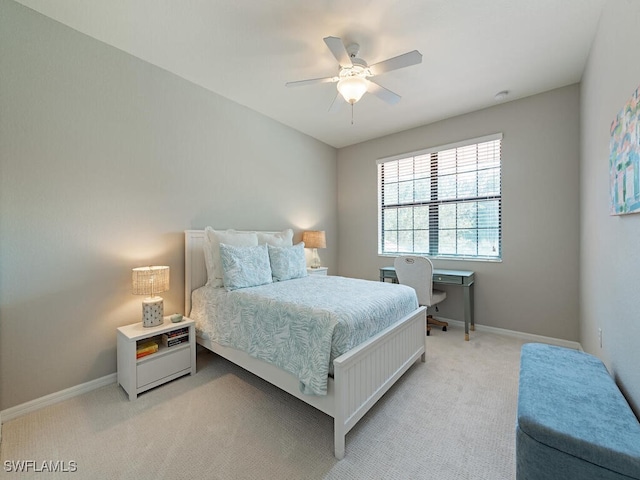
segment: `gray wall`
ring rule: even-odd
[[[377,256],[377,180],[376,159],[499,132],[504,134],[502,146],[503,227],[503,261],[499,263],[472,261],[433,261],[436,267],[476,271],[475,302],[476,323],[485,325],[574,341],[578,340],[579,219],[579,85],[574,85],[552,91],[338,150],[339,272],[343,275],[377,280],[379,267],[393,264],[393,258]],[[463,320],[461,289],[447,286],[448,298],[440,307],[440,316]]]
[[[323,262],[335,274],[337,262],[336,150],[328,146],[118,50],[83,35],[15,3],[2,0],[0,14],[0,410],[110,374],[116,371],[116,328],[140,319],[142,297],[131,295],[131,267],[162,263],[171,266],[171,291],[164,293],[166,313],[183,310],[183,230],[211,225],[218,228],[261,229],[294,228],[297,234],[309,227],[326,229],[328,248],[321,253]]]
[[[636,414],[640,416],[640,215],[609,216],[609,131],[611,123],[640,84],[640,63],[637,58],[640,44],[640,3],[636,0],[616,0],[608,3],[603,14],[582,83],[581,166],[581,240],[580,341],[586,351],[597,355],[603,359],[626,394]],[[598,339],[598,327],[603,330],[602,349]]]

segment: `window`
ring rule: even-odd
[[[501,145],[502,133],[385,159],[378,161],[379,219],[379,254],[386,255],[409,254],[423,254],[433,257],[496,260],[501,259]]]

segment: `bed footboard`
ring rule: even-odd
[[[412,365],[420,357],[425,362],[426,342],[426,307],[421,307],[400,321],[386,329],[362,344],[334,360],[335,409],[334,414],[334,452],[336,458],[341,459],[345,456],[345,436],[351,429],[382,396]]]

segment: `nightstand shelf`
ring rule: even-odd
[[[136,364],[140,365],[149,361],[152,361],[161,357],[168,354],[171,354],[177,350],[190,348],[189,342],[185,342],[184,344],[176,345],[178,346],[168,347],[161,345],[159,345],[158,351],[154,353],[138,359],[136,359]]]
[[[196,369],[195,358],[196,345],[195,340],[195,321],[186,318],[181,322],[173,323],[166,316],[163,324],[158,326],[145,328],[139,323],[117,328],[117,352],[118,382],[128,394],[130,400],[136,399],[138,394],[186,374],[195,374]],[[153,341],[159,346],[157,351],[140,358],[136,358],[137,345]],[[172,338],[186,338],[183,342],[172,346],[164,345],[162,339],[163,334],[170,335],[186,328],[186,333],[176,335]]]

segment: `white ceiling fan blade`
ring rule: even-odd
[[[392,105],[396,104],[400,101],[401,97],[397,94],[391,91],[372,81],[367,80],[367,92],[371,93],[386,102]]]
[[[287,82],[284,86],[291,87],[295,87],[308,85],[315,84],[326,83],[337,82],[339,77],[325,77],[323,78],[319,78],[303,80],[299,81]]]
[[[416,50],[397,56],[375,64],[368,66],[373,75],[378,75],[390,71],[421,63],[422,59],[422,54]]]
[[[339,111],[344,103],[346,103],[340,93],[338,92],[335,97],[329,109],[329,113],[335,113]]]
[[[338,62],[341,67],[352,67],[352,62],[348,53],[341,39],[337,37],[328,36],[323,39],[325,43],[332,53]]]

